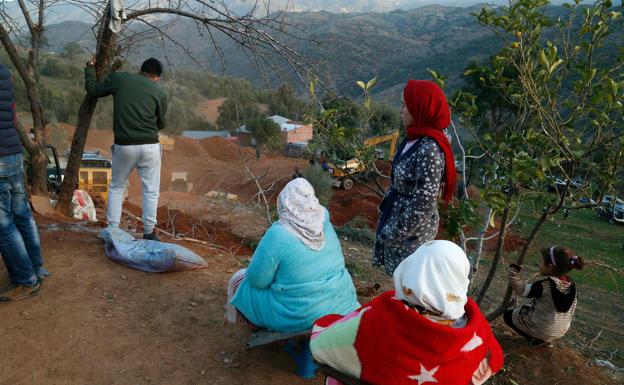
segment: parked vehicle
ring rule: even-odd
[[[596,204],[596,201],[588,197],[581,197],[578,202],[582,204]]]
[[[606,195],[603,197],[602,204],[598,210],[598,217],[601,219],[606,220],[613,224],[613,223],[617,223],[624,224],[624,201],[616,197],[610,195]]]
[[[609,195],[605,195],[603,198],[601,203],[604,205],[610,205],[614,204],[614,198],[615,200],[615,204],[624,204],[624,201],[621,199],[613,197],[615,196]]]

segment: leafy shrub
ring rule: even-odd
[[[333,194],[332,185],[332,177],[318,165],[317,165],[306,168],[303,173],[303,177],[314,187],[315,193],[321,204],[328,207],[330,201]]]
[[[54,78],[65,79],[71,79],[76,78],[81,76],[82,72],[79,68],[52,57],[48,57],[40,71],[42,75],[47,76]]]
[[[253,119],[262,115],[258,106],[257,100],[253,94],[239,91],[237,96],[226,99],[222,105],[218,107],[219,117],[218,115],[217,126],[222,130],[234,130],[247,121]]]
[[[281,147],[281,131],[279,125],[271,120],[263,117],[257,117],[247,122],[247,128],[251,131],[253,136],[256,140],[257,146],[275,149]]]
[[[356,242],[363,245],[372,247],[374,245],[376,237],[375,233],[369,226],[368,221],[364,218],[357,216],[342,226],[337,228],[336,231],[340,238],[342,238],[352,242]]]
[[[63,47],[63,51],[61,55],[62,56],[66,58],[71,58],[69,59],[76,57],[76,56],[84,54],[85,52],[80,45],[76,42],[70,42]]]
[[[44,116],[47,121],[55,121],[69,123],[75,123],[75,121],[84,92],[81,86],[54,87],[41,82],[40,89],[40,94],[41,100],[44,110]],[[22,109],[27,109],[30,103],[22,105]]]

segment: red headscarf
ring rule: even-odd
[[[443,152],[445,157],[445,177],[443,198],[446,203],[452,200],[456,185],[456,172],[453,154],[450,143],[443,131],[450,125],[450,109],[443,91],[434,83],[430,81],[420,80],[409,80],[403,92],[403,96],[405,105],[413,119],[413,124],[406,128],[408,140],[412,140],[422,137],[430,137],[435,141]]]

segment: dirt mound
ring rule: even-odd
[[[47,268],[54,274],[46,280],[39,297],[2,306],[2,332],[0,336],[0,371],[3,384],[179,384],[320,385],[323,381],[319,374],[314,380],[304,380],[294,375],[294,364],[279,346],[270,346],[246,351],[244,347],[250,331],[242,325],[224,325],[223,317],[227,283],[232,273],[241,267],[245,257],[216,252],[212,247],[180,242],[206,259],[210,266],[206,269],[176,273],[152,274],[127,268],[105,257],[102,242],[96,238],[96,232],[44,226],[48,222],[38,217]],[[505,353],[505,369],[486,383],[493,385],[512,385],[592,384],[613,385],[623,382],[608,377],[606,372],[582,357],[562,339],[552,349],[531,347],[520,337],[511,334],[498,320],[493,327]],[[384,290],[392,287],[391,279],[370,266],[370,255],[365,251],[345,246],[345,257],[360,275],[358,286],[364,295],[377,295],[375,282],[379,282]],[[0,262],[0,276],[7,280],[4,266]],[[371,298],[360,298],[362,304]]]
[[[198,157],[204,154],[205,152],[198,140],[187,138],[181,136],[175,138],[174,149],[174,153],[182,155],[189,158]]]
[[[99,150],[101,154],[107,157],[111,158],[111,147],[114,142],[114,134],[112,129],[105,129],[91,128],[88,133],[85,148],[86,151],[94,151]],[[75,131],[75,127],[76,126],[64,123],[56,123],[55,125],[63,129],[66,133],[65,142],[67,149],[71,146],[71,142]],[[48,142],[51,140],[51,132],[52,126],[49,124],[46,134]],[[59,154],[60,156],[64,156],[66,154]]]
[[[181,237],[188,237],[211,243],[227,251],[235,252],[238,255],[251,255],[252,251],[246,244],[245,239],[233,233],[224,222],[216,221],[210,222],[201,220],[177,210],[168,209],[165,207],[159,207],[157,214],[157,226],[158,228]],[[123,207],[137,217],[141,216],[141,209],[137,206],[130,203],[125,203]],[[139,223],[137,230],[142,229]]]
[[[333,224],[337,226],[341,226],[358,216],[366,219],[372,230],[376,228],[379,216],[378,207],[382,200],[381,196],[372,190],[377,188],[376,184],[372,181],[365,182],[369,187],[365,186],[360,183],[356,182],[351,190],[335,189],[330,204],[330,210]],[[376,164],[377,169],[382,175],[389,176],[391,169],[391,163],[388,161],[377,161]],[[384,189],[388,189],[390,184],[389,178],[380,178],[379,181]]]
[[[503,246],[503,250],[505,253],[520,250],[526,241],[514,233],[514,225],[508,227]],[[495,217],[495,228],[489,228],[486,233],[485,237],[489,237],[498,233],[500,229],[501,225],[500,218],[496,219]],[[498,240],[498,236],[495,237],[485,242],[485,246],[487,250],[494,251],[496,250]]]
[[[194,203],[198,202],[198,197],[194,194],[186,192],[174,191],[160,191],[159,202],[166,207],[166,203],[170,201],[183,202]]]
[[[505,353],[505,369],[491,380],[493,385],[502,384],[592,384],[616,384],[617,382],[606,375],[604,371],[594,366],[590,366],[591,362],[560,341],[555,342],[554,347],[550,348],[545,347],[537,348],[530,345],[522,338],[511,334],[499,320],[494,328],[497,338]]]
[[[330,208],[332,223],[336,226],[341,226],[348,222],[357,216],[361,217],[367,220],[372,229],[376,228],[379,215],[378,212],[378,207],[382,200],[380,196],[374,192],[363,186],[356,184],[351,190],[347,191],[340,189],[335,189],[330,204]]]
[[[513,231],[508,231],[506,235],[503,247],[504,252],[506,253],[514,251],[519,251],[525,243],[525,240],[519,236],[513,233]],[[496,236],[495,238],[491,239],[486,242],[486,248],[492,251],[496,250],[497,242],[498,240]],[[493,235],[497,230],[493,231],[490,231]]]
[[[250,147],[241,147],[220,137],[210,138],[204,139],[199,142],[205,153],[212,158],[227,162],[240,162],[241,152],[244,158],[255,157],[255,150]]]

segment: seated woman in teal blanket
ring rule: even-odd
[[[330,313],[347,314],[359,308],[352,279],[345,267],[344,258],[339,240],[329,219],[329,213],[319,202],[310,183],[301,177],[287,184],[278,197],[277,204],[279,218],[267,231],[261,240],[248,267],[235,273],[230,280],[228,287],[228,303],[226,307],[226,321],[247,323],[256,327],[281,332],[295,332],[310,329],[316,319]]]

